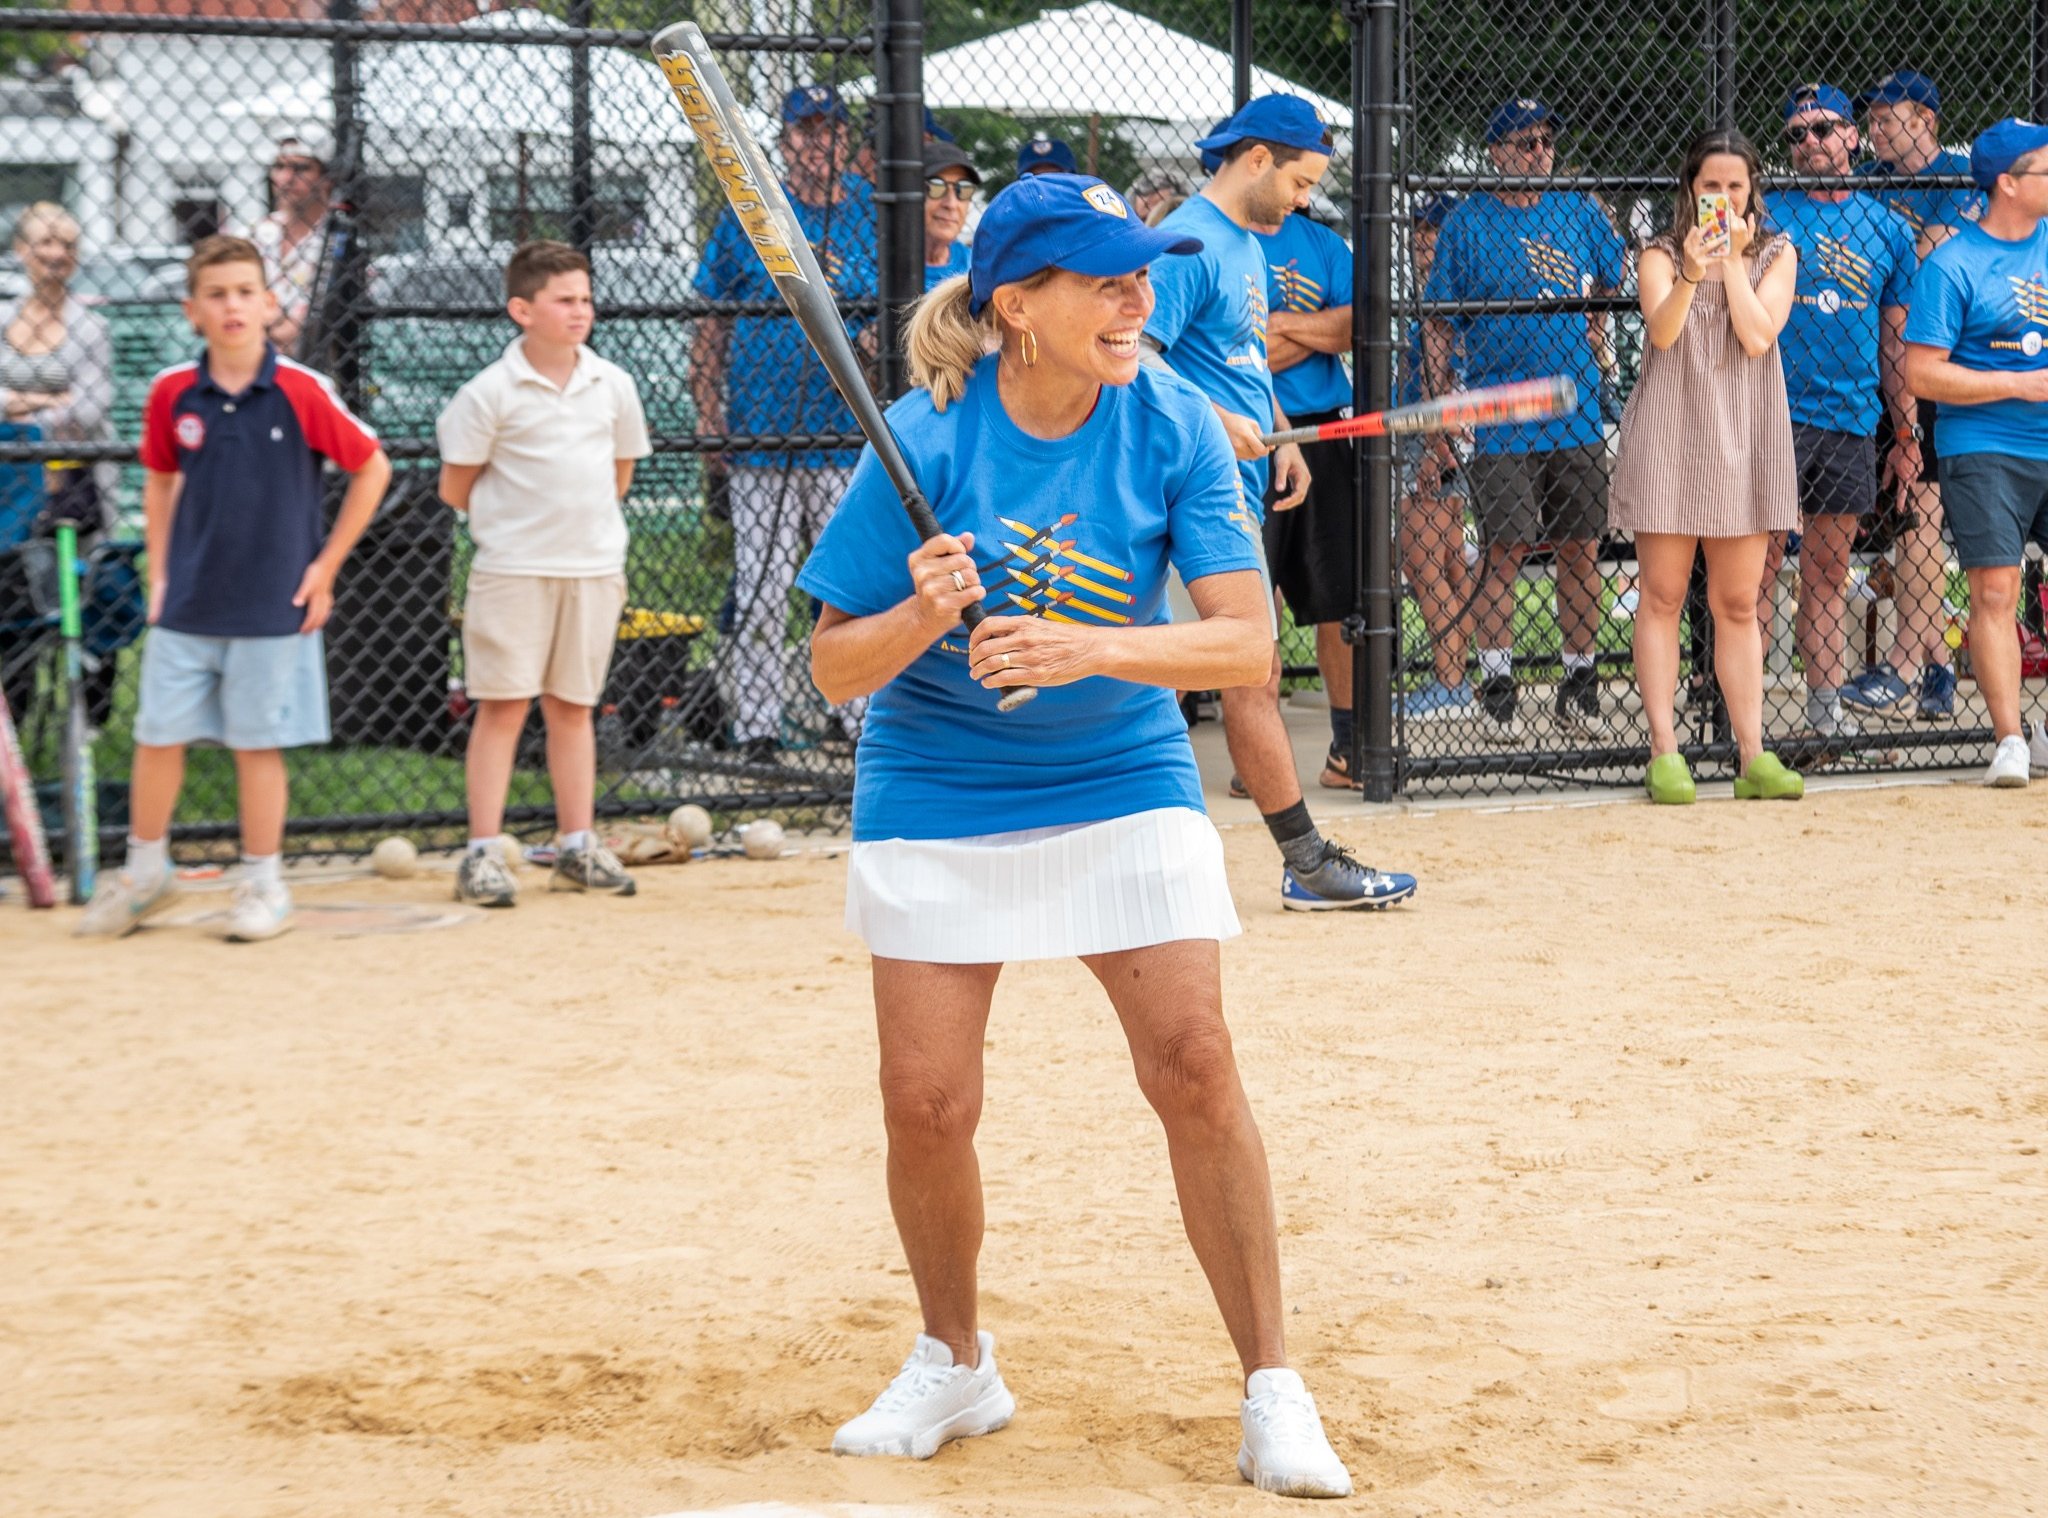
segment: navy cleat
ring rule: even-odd
[[[1413,875],[1382,871],[1360,863],[1348,849],[1325,840],[1323,857],[1314,870],[1303,873],[1283,866],[1282,906],[1289,911],[1318,911],[1361,909],[1381,910],[1414,896],[1418,885]]]

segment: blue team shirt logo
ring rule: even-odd
[[[1290,259],[1288,263],[1271,271],[1281,293],[1281,309],[1292,312],[1312,312],[1322,309],[1322,286],[1300,270],[1298,259]]]
[[[2026,278],[2008,276],[2022,325],[2029,328],[2048,328],[2048,282],[2039,276]],[[1993,349],[2018,352],[2030,358],[2039,356],[2048,342],[2042,330],[2027,330],[2018,339],[1990,339],[1987,345]]]
[[[1523,237],[1519,239],[1531,276],[1545,287],[1540,294],[1583,294],[1583,277],[1578,265],[1569,255],[1547,239]]]
[[[1841,240],[1823,234],[1814,238],[1816,277],[1833,282],[1840,289],[1824,289],[1798,299],[1825,314],[1835,314],[1843,309],[1864,310],[1870,304],[1874,271],[1872,263]]]
[[[997,518],[1007,535],[1001,540],[1002,555],[977,569],[991,596],[1006,596],[1009,610],[1054,621],[1093,626],[1130,626],[1137,598],[1129,588],[1136,579],[1131,569],[1081,552],[1075,539],[1055,536],[1078,521],[1071,512],[1039,528],[1006,516]]]
[[[1266,366],[1268,307],[1263,280],[1246,272],[1242,277],[1244,309],[1233,345],[1245,351],[1231,353],[1226,360],[1229,365],[1263,370]]]

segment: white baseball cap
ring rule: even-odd
[[[307,124],[280,135],[275,144],[275,157],[298,156],[314,160],[325,166],[331,165],[333,155],[333,144],[331,135],[324,126],[316,124]]]

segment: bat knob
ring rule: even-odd
[[[1007,713],[1015,710],[1035,698],[1038,692],[1035,687],[1021,686],[1009,689],[998,701],[997,707],[1000,712]]]

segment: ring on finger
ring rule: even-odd
[[[1001,657],[1001,668],[1008,669],[1012,663],[1011,654],[1005,653]]]
[[[963,576],[959,570],[950,572],[951,579],[957,591],[963,591],[967,588]]]

